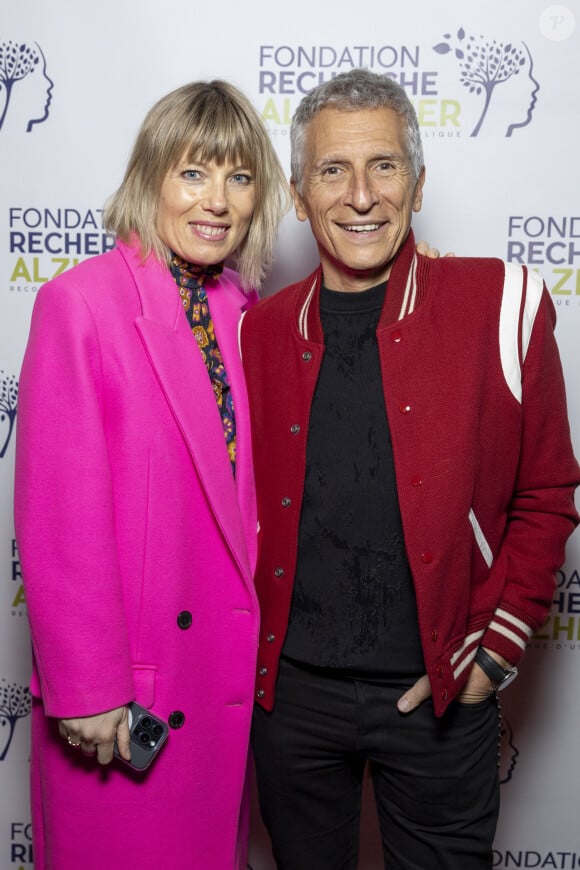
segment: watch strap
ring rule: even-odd
[[[513,672],[513,669],[504,669],[484,648],[480,646],[477,651],[475,658],[475,662],[479,665],[491,681],[495,688],[499,687]]]

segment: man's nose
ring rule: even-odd
[[[357,211],[366,212],[378,201],[377,191],[372,179],[365,169],[360,171],[354,171],[350,179],[349,196],[350,203]]]

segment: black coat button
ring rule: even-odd
[[[185,721],[185,716],[183,712],[179,711],[174,711],[169,715],[168,722],[169,726],[173,729],[178,729],[182,727]]]
[[[177,624],[180,629],[185,630],[191,627],[192,623],[192,614],[189,610],[184,610],[179,613],[177,617]]]

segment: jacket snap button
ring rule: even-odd
[[[191,627],[192,623],[192,612],[185,610],[179,613],[177,617],[177,625],[181,630],[185,630]]]
[[[402,335],[400,331],[396,330],[391,333],[391,340],[395,343],[400,343],[402,340]]]
[[[282,497],[281,503],[283,507],[287,507],[291,505],[291,499],[288,497],[284,497],[283,499]]]
[[[406,414],[410,412],[411,411],[411,407],[409,404],[405,403],[401,403],[399,407],[399,409],[402,414]]]
[[[304,351],[302,355],[302,359],[305,361],[310,361],[312,358],[312,353],[308,351]]]
[[[259,670],[259,675],[262,676],[266,676],[268,672],[266,667],[261,667]]]
[[[274,569],[274,573],[275,577],[280,577],[284,576],[284,569],[280,567],[278,567]]]
[[[421,475],[419,474],[414,474],[411,478],[411,485],[414,487],[418,487],[422,485],[423,483],[423,479]]]
[[[266,639],[268,643],[272,643],[275,639],[275,635],[273,634],[268,634],[266,638]]]
[[[168,718],[168,722],[169,726],[173,729],[178,729],[182,727],[185,721],[185,714],[181,711],[175,711],[170,714]]]
[[[433,628],[431,638],[432,636],[432,642],[434,643],[436,642],[438,637],[438,633],[436,629],[434,629]]]
[[[421,554],[422,563],[426,564],[431,564],[433,561],[433,553],[429,551],[427,551]]]
[[[300,431],[300,425],[298,424],[293,424],[290,428],[290,432],[293,434],[298,434]]]
[[[256,692],[256,695],[258,699],[259,699],[263,698],[265,693],[264,690],[261,689]]]

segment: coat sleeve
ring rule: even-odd
[[[46,714],[60,717],[83,716],[106,711],[129,701],[134,693],[129,648],[129,641],[116,547],[109,449],[104,429],[103,374],[97,330],[89,308],[74,278],[69,275],[43,286],[37,297],[20,379],[15,482],[15,525],[31,631],[35,664]]]
[[[567,412],[563,374],[554,334],[555,309],[544,284],[526,349],[526,305],[522,304],[520,328],[522,339],[521,387],[522,429],[518,473],[509,509],[506,530],[496,562],[496,568],[506,576],[502,599],[481,643],[515,664],[521,656],[529,638],[541,625],[549,612],[555,587],[555,573],[564,564],[566,542],[579,520],[574,504],[574,491],[580,480],[580,470],[573,454]],[[527,276],[529,293],[531,276]]]

